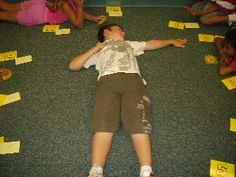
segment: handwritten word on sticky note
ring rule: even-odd
[[[113,12],[118,12],[119,11],[120,12],[121,11],[121,7],[119,6],[106,6],[106,13]]]
[[[56,30],[58,30],[60,26],[61,25],[44,25],[43,30],[43,32],[56,32]]]
[[[218,64],[217,58],[213,55],[209,54],[206,54],[204,57],[205,63],[208,64]]]
[[[30,55],[22,57],[20,57],[15,59],[15,64],[17,65],[27,63],[32,61],[32,56]]]
[[[198,34],[198,38],[200,42],[214,42],[215,36],[214,35],[206,34]]]
[[[70,32],[70,28],[65,28],[63,29],[57,29],[55,33],[56,35],[69,34],[70,34],[71,30]]]
[[[3,143],[4,141],[4,136],[0,137],[0,143]]]
[[[0,61],[6,61],[13,60],[17,58],[17,51],[8,51],[10,52],[0,53]]]
[[[184,23],[185,28],[193,29],[196,28],[200,28],[198,23]]]
[[[210,176],[213,177],[234,177],[234,174],[235,168],[234,164],[232,164],[220,161],[212,160],[211,159],[210,166]]]
[[[236,132],[236,118],[230,118],[230,131]]]
[[[0,143],[0,154],[5,155],[3,154],[8,154],[19,153],[20,147],[20,141],[17,141],[13,142],[8,142]]]
[[[221,80],[223,83],[228,89],[229,90],[235,89],[236,87],[236,76],[234,76]]]

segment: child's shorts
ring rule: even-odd
[[[47,23],[47,17],[48,9],[46,6],[46,0],[28,0],[30,1],[25,1],[21,3],[21,9],[18,13],[17,17],[18,21],[18,23],[22,25],[29,26],[37,25]]]
[[[97,84],[97,90],[94,102],[94,111],[93,115],[92,126],[94,133],[99,132],[115,132],[119,126],[122,126],[126,132],[130,134],[141,133],[150,134],[152,128],[150,122],[150,101],[144,86],[143,81],[139,75],[135,73],[117,73],[115,74],[107,75],[100,78]]]

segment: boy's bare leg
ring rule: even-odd
[[[228,16],[214,16],[210,17],[201,19],[201,23],[204,25],[211,25],[219,23],[228,22],[229,20]]]
[[[0,0],[0,9],[6,11],[19,11],[20,9],[20,3],[13,3],[15,4],[6,2],[4,0]]]
[[[98,132],[94,134],[92,142],[92,165],[96,164],[97,165],[103,168],[105,164],[107,156],[109,152],[112,142],[113,133],[103,132]]]
[[[18,11],[0,11],[0,20],[11,22],[19,24],[18,23],[17,17]]]
[[[147,134],[132,134],[131,136],[135,151],[136,151],[137,156],[140,166],[142,166],[146,165],[151,166],[152,162],[151,151],[151,147],[150,136]]]

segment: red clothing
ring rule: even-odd
[[[211,2],[215,5],[216,8],[222,11],[227,14],[230,14],[234,12],[236,7],[236,0],[208,0]]]
[[[229,66],[235,71],[236,71],[236,55],[232,61]]]

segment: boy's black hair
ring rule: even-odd
[[[225,39],[236,51],[236,29],[233,29],[229,31],[225,34]]]
[[[117,26],[121,28],[123,31],[123,29],[120,25],[113,23],[111,24],[107,24],[100,27],[98,31],[97,37],[99,42],[104,42],[105,38],[104,40],[104,31],[105,29],[112,30],[110,29],[114,26]]]

